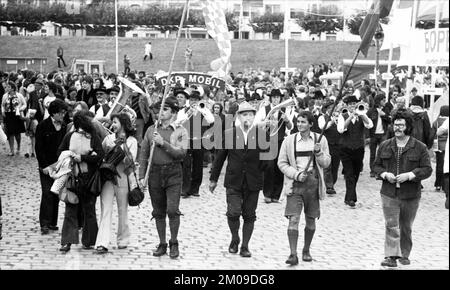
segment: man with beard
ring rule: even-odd
[[[398,111],[393,117],[393,125],[395,137],[387,140],[381,144],[378,150],[375,161],[374,166],[375,173],[383,180],[381,190],[381,198],[386,230],[385,233],[385,259],[381,264],[382,266],[393,267],[397,266],[397,258],[401,264],[406,265],[410,264],[409,256],[412,248],[412,236],[411,238],[412,227],[419,205],[421,194],[421,180],[427,179],[431,175],[432,171],[429,155],[427,151],[426,145],[411,136],[413,123],[410,113],[406,111]]]
[[[263,184],[263,175],[262,173],[267,165],[266,161],[261,161],[261,151],[257,143],[259,134],[267,134],[253,125],[256,111],[248,102],[244,102],[239,105],[239,109],[237,113],[240,120],[240,125],[232,128],[225,131],[224,141],[225,145],[222,149],[218,149],[211,171],[209,190],[213,192],[217,186],[218,179],[225,160],[228,159],[228,163],[225,175],[224,187],[226,188],[227,210],[227,216],[228,224],[232,237],[229,247],[229,252],[234,254],[238,252],[238,248],[240,241],[239,233],[240,225],[240,216],[242,215],[244,221],[242,233],[242,243],[239,254],[243,257],[252,257],[248,245],[252,235],[256,218],[256,210],[259,192],[262,188]]]

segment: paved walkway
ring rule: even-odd
[[[384,238],[384,221],[380,203],[380,182],[368,176],[368,147],[366,151],[365,167],[358,185],[358,199],[361,203],[357,209],[350,209],[344,206],[344,185],[342,176],[338,177],[337,196],[327,197],[321,204],[321,217],[317,223],[317,231],[311,247],[312,263],[301,262],[297,267],[290,267],[284,263],[289,254],[289,249],[286,232],[287,220],[283,217],[285,200],[277,204],[265,204],[261,193],[257,211],[257,219],[253,236],[249,247],[253,254],[253,258],[242,258],[227,252],[230,237],[225,214],[226,210],[225,193],[222,173],[216,193],[207,192],[208,169],[204,170],[204,183],[198,198],[181,199],[182,216],[179,237],[181,256],[173,261],[167,256],[156,258],[151,255],[158,242],[154,221],[150,221],[152,208],[148,195],[140,208],[130,208],[131,246],[124,250],[118,250],[115,241],[115,232],[117,228],[117,209],[114,209],[112,242],[109,254],[102,256],[81,249],[81,245],[74,245],[68,254],[58,252],[65,204],[60,202],[59,223],[60,230],[44,236],[40,234],[38,218],[41,193],[36,159],[26,159],[22,156],[9,157],[7,147],[0,145],[0,193],[3,205],[3,238],[0,242],[0,269],[381,269],[380,263],[383,258]],[[409,266],[399,266],[399,269],[449,269],[449,212],[444,207],[444,192],[434,192],[434,176],[424,182],[424,192],[413,228],[413,248],[410,258],[413,263]],[[303,245],[304,217],[302,215],[299,243],[299,250]],[[97,202],[97,216],[101,210]]]

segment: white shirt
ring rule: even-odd
[[[50,116],[48,112],[48,108],[51,102],[52,102],[57,98],[55,97],[51,97],[48,95],[44,98],[43,103],[43,105],[45,109],[44,118],[45,119],[49,117]]]
[[[146,45],[145,43],[145,55],[149,55],[151,52],[152,47],[151,44],[147,43]]]
[[[337,129],[340,134],[343,134],[346,130],[347,132],[347,128],[345,128],[345,120],[341,113],[338,118]],[[370,129],[373,127],[373,123],[371,119],[369,117],[368,119],[368,123],[363,122],[364,126],[368,129]],[[355,124],[357,120],[356,118],[352,118],[351,122],[354,124]]]
[[[100,103],[100,105],[97,111],[95,111],[95,105],[91,106],[90,111],[95,114],[95,119],[103,118],[105,115],[103,111],[103,107]]]
[[[378,113],[377,128],[376,126],[375,134],[384,134],[384,128],[383,130],[382,120],[380,114],[381,113]],[[377,110],[379,110],[378,108]]]
[[[449,139],[450,133],[447,137],[444,159],[444,173],[449,173]],[[437,136],[441,135],[446,132],[448,133],[449,127],[449,119],[447,118],[438,129],[437,132]]]

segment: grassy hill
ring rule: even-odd
[[[106,60],[106,72],[115,72],[115,39],[111,37],[91,37],[77,38],[0,36],[0,57],[48,57],[47,72],[57,68],[56,49],[60,44],[64,49],[64,57],[68,66],[73,58],[97,60]],[[256,68],[271,69],[275,67],[284,67],[284,40],[232,40],[232,71],[237,72],[249,67]],[[329,41],[325,42],[303,41],[289,41],[289,67],[299,67],[304,69],[313,63],[338,63],[345,58],[352,59],[360,43],[356,42],[345,42]],[[144,45],[149,39],[139,38],[119,38],[119,70],[123,71],[123,55],[128,54],[131,59],[131,68],[134,69],[154,72],[160,69],[167,71],[174,47],[175,39],[151,39],[154,58],[151,62],[143,62]],[[219,56],[219,52],[214,40],[207,40],[203,39],[190,41],[181,38],[174,64],[174,71],[184,70],[184,50],[189,42],[193,50],[193,59],[196,71],[208,71],[210,62]],[[375,48],[371,47],[368,59],[375,59]],[[380,55],[380,59],[387,59],[388,51],[383,51]],[[398,59],[399,52],[394,50],[394,59]],[[361,55],[359,59],[365,59]]]

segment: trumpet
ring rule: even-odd
[[[358,115],[363,115],[367,114],[368,110],[368,106],[369,107],[367,103],[363,101],[359,101],[355,106],[355,113]]]
[[[281,103],[277,105],[269,111],[265,119],[264,118],[264,123],[268,122],[268,121],[272,122],[276,122],[279,120],[275,120],[274,116],[275,112],[279,111],[283,108],[287,108],[288,107],[293,106],[298,109],[299,108],[297,99],[294,97],[289,98],[291,99],[286,100]],[[280,129],[282,125],[282,123],[277,125],[277,128],[270,133],[270,137],[272,137],[276,135]]]
[[[178,120],[177,120],[173,123],[177,126],[181,126],[182,125],[190,119],[195,113],[197,111],[201,113],[205,110],[207,109],[207,105],[205,101],[201,101],[199,102],[193,106],[190,106],[190,108],[187,112],[183,117],[182,119]]]

